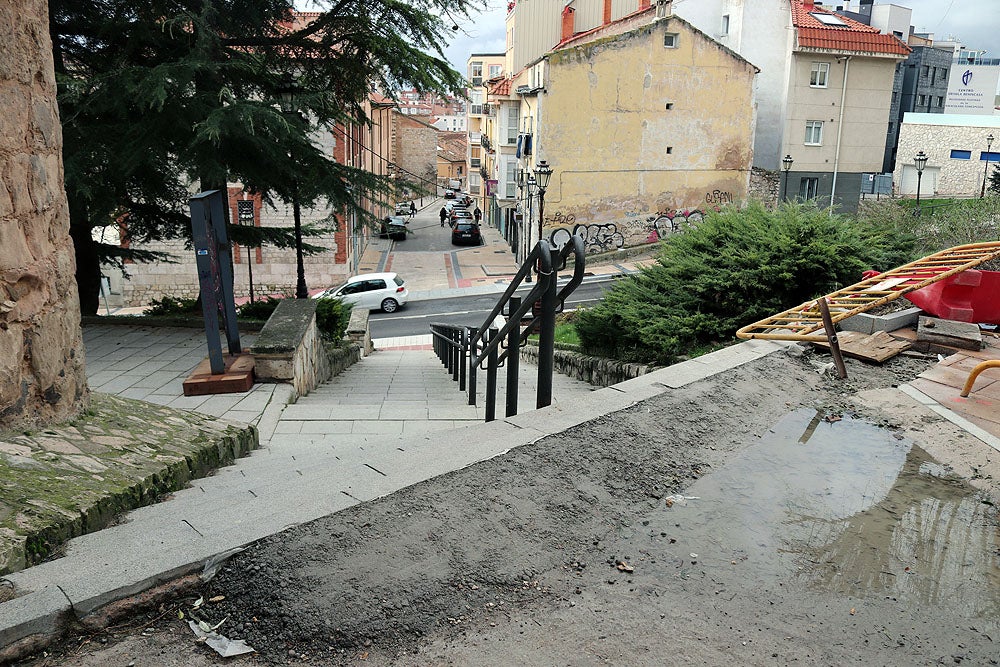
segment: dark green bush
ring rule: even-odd
[[[167,296],[160,299],[153,299],[149,308],[145,311],[145,315],[150,316],[202,316],[202,311],[200,301],[198,298],[192,299],[181,298],[177,299]]]
[[[338,342],[343,338],[350,319],[351,305],[346,304],[338,299],[318,299],[316,314],[318,329],[326,340]]]
[[[266,321],[278,306],[282,299],[269,296],[262,300],[257,300],[251,303],[246,303],[238,308],[238,315],[240,319]]]
[[[731,208],[709,213],[701,223],[665,239],[658,263],[617,283],[594,309],[579,312],[574,321],[585,352],[624,360],[667,364],[698,349],[731,339],[738,328],[858,280],[866,268],[892,269],[907,243],[881,229],[823,211],[810,204],[788,204],[769,211],[756,202],[743,209]]]

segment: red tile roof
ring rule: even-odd
[[[500,79],[502,80],[488,82],[489,86],[488,95],[506,96],[510,94],[512,80],[508,78]]]
[[[793,24],[797,30],[798,46],[806,48],[812,48],[843,52],[857,52],[907,56],[912,50],[894,35],[883,34],[877,29],[841,15],[832,12],[805,0],[792,0],[791,6]],[[824,14],[833,15],[845,25],[828,25],[816,18],[813,14]]]

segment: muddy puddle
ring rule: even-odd
[[[688,488],[683,495],[694,497],[659,509],[648,517],[648,523],[624,539],[638,546],[645,555],[677,560],[678,568],[711,568],[737,565],[763,584],[796,579],[810,587],[855,596],[891,597],[903,603],[945,606],[970,615],[996,618],[1000,609],[1000,560],[996,510],[981,493],[951,475],[921,450],[893,432],[847,417],[829,423],[813,411],[797,411],[786,416],[761,440]],[[667,545],[662,536],[673,536],[677,542]]]

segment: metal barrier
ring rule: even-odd
[[[462,390],[468,391],[469,405],[477,405],[477,377],[479,369],[486,372],[486,422],[495,420],[497,379],[498,368],[506,368],[505,416],[517,415],[518,391],[519,351],[537,325],[539,332],[539,348],[536,399],[536,409],[551,405],[554,361],[555,315],[562,311],[565,300],[582,281],[585,269],[585,243],[581,236],[575,235],[560,249],[554,250],[547,240],[539,241],[518,271],[481,326],[473,327],[431,323],[434,351]],[[573,277],[561,289],[557,289],[558,272],[564,270],[570,255],[574,256]],[[537,280],[524,298],[514,294],[537,265]],[[506,322],[499,327],[494,324],[500,314],[506,316]],[[522,319],[531,310],[532,320],[522,327]]]

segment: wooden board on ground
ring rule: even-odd
[[[207,357],[200,363],[183,383],[183,392],[185,396],[197,396],[213,394],[246,392],[252,388],[254,381],[254,357],[248,353],[236,355],[224,354],[225,369],[222,374],[212,375],[210,362]]]
[[[859,332],[846,331],[838,333],[837,338],[843,356],[861,360],[866,362],[880,364],[902,352],[909,349],[911,345],[908,341],[897,339],[885,332],[878,332],[870,335]],[[830,346],[828,342],[813,342],[818,347],[828,350]]]
[[[955,321],[922,316],[918,320],[917,341],[946,345],[963,349],[974,350],[980,350],[983,346],[983,339],[978,325],[973,323]]]

